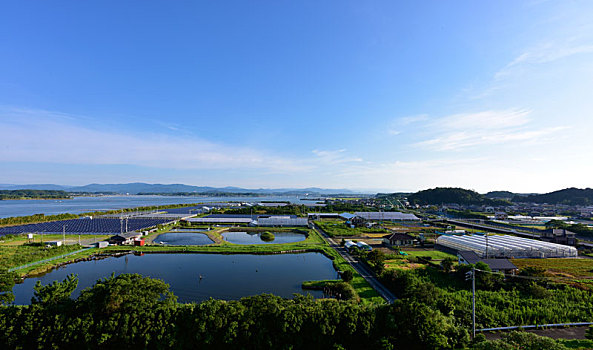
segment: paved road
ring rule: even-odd
[[[346,249],[338,244],[316,225],[314,225],[315,230],[325,239],[327,240],[331,247],[337,251],[366,281],[389,303],[393,303],[397,298],[386,287],[381,284],[372,270],[364,263],[357,260],[348,253]]]

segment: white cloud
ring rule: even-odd
[[[386,131],[389,135],[394,136],[402,134],[402,130],[414,124],[422,122],[428,120],[429,116],[426,114],[418,114],[420,115],[415,115],[403,117],[396,118],[390,123],[386,129]]]
[[[531,111],[518,109],[496,111],[492,110],[475,113],[459,114],[443,117],[426,126],[433,136],[426,140],[417,142],[415,146],[441,151],[453,151],[482,145],[509,144],[519,142],[525,143],[542,141],[548,136],[568,127],[560,126],[534,128],[529,117]]]
[[[316,156],[318,161],[320,161],[322,165],[325,164],[338,164],[356,162],[363,162],[362,158],[354,156],[348,154],[346,149],[330,150],[318,150],[316,149],[312,151]]]
[[[497,130],[520,126],[527,124],[530,120],[528,117],[531,112],[527,110],[517,109],[511,109],[498,111],[492,110],[473,113],[456,114],[438,119],[432,125],[434,128],[450,130]]]
[[[522,53],[494,75],[495,80],[500,80],[508,77],[518,70],[521,66],[530,66],[549,63],[553,62],[576,55],[583,54],[593,53],[593,44],[587,43],[575,43],[569,40],[565,40],[561,42],[548,42],[531,48]]]
[[[270,153],[243,147],[232,147],[202,139],[154,132],[140,134],[102,129],[97,127],[80,123],[80,119],[66,114],[23,109],[14,109],[0,112],[0,128],[3,132],[3,136],[0,140],[0,161],[25,162],[42,162],[66,164],[120,164],[177,169],[235,169],[246,168],[273,171],[301,171],[309,168],[302,161],[284,158]]]

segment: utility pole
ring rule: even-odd
[[[474,266],[472,269],[472,316],[473,338],[471,339],[475,339],[476,333],[476,323],[475,321],[476,309],[475,298],[476,300],[475,287],[475,281],[476,271]]]
[[[68,225],[63,225],[63,245],[67,245],[65,243],[65,227]]]
[[[475,321],[475,316],[476,312],[475,307],[475,279],[476,271],[475,267],[472,267],[472,270],[466,273],[466,280],[472,279],[472,339],[475,339],[476,332]]]

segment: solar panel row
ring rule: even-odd
[[[98,218],[94,219],[78,219],[66,220],[43,223],[22,225],[17,226],[5,227],[0,228],[0,235],[42,232],[47,233],[62,233],[65,228],[65,234],[76,234],[80,233],[91,234],[116,234],[126,230],[126,221],[127,221],[127,231],[132,231],[141,230],[172,221],[171,219],[159,218],[161,219],[145,218],[131,218],[123,221],[113,218]]]

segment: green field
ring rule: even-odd
[[[21,245],[31,243],[38,243],[52,241],[62,241],[64,236],[61,234],[34,234],[33,238],[30,242],[26,235],[19,235],[15,236],[11,235],[0,238],[0,246],[7,245]],[[81,241],[87,240],[100,241],[105,240],[113,235],[97,235],[81,234],[80,237]],[[66,243],[78,243],[79,235],[66,234]]]
[[[512,259],[512,262],[520,269],[527,267],[533,267],[542,268],[548,271],[549,274],[561,277],[565,277],[574,279],[581,278],[589,278],[593,277],[593,259],[562,258],[551,258],[549,259]]]
[[[81,247],[77,245],[71,245],[58,247],[46,248],[45,246],[17,245],[12,246],[0,246],[0,268],[10,268],[45,259],[55,256],[57,256],[81,249]]]
[[[424,257],[429,256],[433,260],[442,260],[449,257],[449,258],[453,258],[458,259],[455,255],[443,252],[436,250],[409,250],[403,249],[400,251],[402,251],[408,254],[408,256],[413,257]]]
[[[339,220],[319,220],[314,222],[326,233],[331,237],[344,236],[362,236],[366,233],[389,233],[389,231],[385,229],[363,228],[359,227],[353,228],[348,227],[343,221]]]

